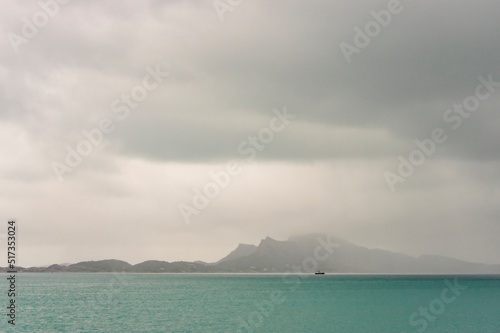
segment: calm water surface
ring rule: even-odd
[[[500,332],[500,277],[440,276],[323,276],[273,275],[137,274],[17,274],[17,316],[15,329],[8,325],[5,315],[0,325],[1,332],[216,332],[397,332]],[[3,304],[7,305],[5,274],[2,274]]]

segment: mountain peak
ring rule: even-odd
[[[279,242],[279,241],[272,238],[268,236],[267,237],[261,240],[261,245],[264,242]]]
[[[230,260],[238,259],[252,254],[257,250],[257,246],[250,244],[244,244],[240,243],[235,250],[234,250],[225,257],[221,259],[216,264]]]

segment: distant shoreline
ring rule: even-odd
[[[264,273],[266,272],[143,272],[121,271],[101,271],[97,272],[61,271],[55,272],[37,271],[18,271],[18,273],[34,275],[41,274],[105,274],[111,274],[115,273],[126,274],[176,275],[250,275],[283,276],[315,276],[314,272],[308,273],[278,272]],[[488,277],[498,279],[500,279],[500,274],[496,273],[478,273],[474,274],[468,273],[332,273],[324,272],[326,274],[316,277],[320,279],[322,276],[353,277],[458,277],[456,276],[473,278]],[[5,271],[1,270],[0,274],[9,274]]]
[[[131,273],[151,273],[162,274],[166,273],[189,274],[312,274],[319,269],[327,274],[360,276],[369,275],[409,276],[414,275],[422,276],[427,275],[487,275],[491,276],[500,275],[500,265],[494,265],[469,262],[457,259],[435,255],[424,255],[416,257],[384,250],[366,248],[326,234],[309,234],[291,238],[285,241],[279,241],[266,236],[258,245],[240,244],[234,250],[217,262],[209,263],[202,261],[179,261],[169,262],[161,260],[148,260],[135,264],[131,264],[123,260],[111,259],[84,261],[71,264],[66,263],[40,267],[15,267],[19,273],[108,273],[116,272]],[[1,267],[0,272],[5,272],[9,269]]]

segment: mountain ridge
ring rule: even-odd
[[[240,244],[226,256],[214,263],[178,261],[171,262],[156,260],[149,260],[133,265],[125,261],[114,259],[109,259],[93,261],[83,261],[66,266],[55,264],[45,267],[16,268],[21,272],[119,272],[142,273],[302,273],[313,273],[317,268],[327,273],[402,274],[500,274],[500,265],[491,265],[471,262],[438,255],[422,255],[417,257],[381,249],[372,249],[354,244],[339,238],[325,234],[317,233],[302,235],[295,235],[283,241],[278,240],[268,237],[262,239],[258,245],[246,244]],[[0,268],[1,272],[6,272],[8,268]]]

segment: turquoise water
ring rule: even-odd
[[[500,332],[500,278],[458,276],[457,280],[452,276],[374,276],[254,275],[155,274],[17,274],[17,314],[15,331],[9,326],[5,315],[0,325],[1,331],[32,332],[355,332],[468,332]],[[2,303],[7,305],[5,274],[2,274]]]

